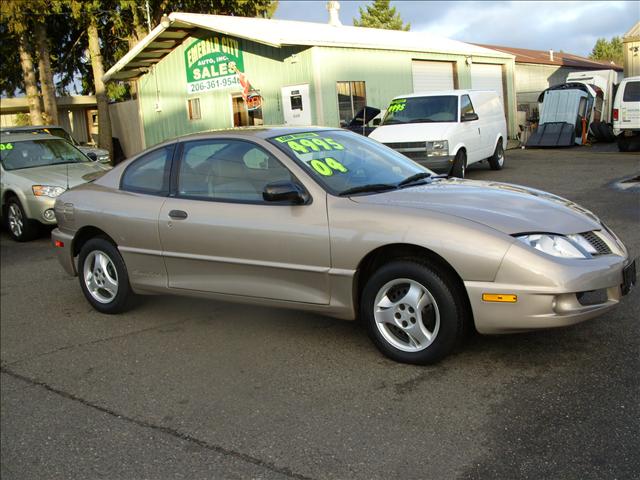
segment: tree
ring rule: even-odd
[[[618,65],[623,65],[623,44],[621,38],[615,35],[609,42],[604,38],[599,38],[596,42],[589,57],[594,60],[612,62]]]
[[[2,22],[6,24],[9,33],[17,43],[20,67],[22,72],[22,78],[29,108],[31,122],[34,126],[42,124],[42,112],[37,82],[33,63],[33,59],[31,39],[29,29],[29,16],[25,14],[24,5],[14,0],[0,2],[0,10],[2,18]]]
[[[35,21],[35,41],[38,54],[38,69],[43,102],[44,106],[45,123],[50,124],[58,124],[57,104],[55,86],[51,65],[50,52],[47,35],[47,30],[45,24],[40,18]]]
[[[372,4],[366,6],[366,11],[359,6],[360,20],[353,19],[354,26],[405,31],[410,31],[410,23],[403,24],[403,22],[395,7],[390,7],[390,0],[374,0]]]
[[[111,158],[113,157],[112,131],[109,110],[109,99],[107,95],[105,84],[102,78],[104,74],[104,65],[100,39],[100,27],[104,27],[104,17],[110,14],[112,5],[108,5],[108,1],[94,0],[87,1],[73,0],[68,0],[72,17],[86,30],[89,54],[93,76],[93,81],[98,113],[98,123],[99,127],[98,142],[98,147],[107,149]],[[103,45],[107,43],[103,40]]]

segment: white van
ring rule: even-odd
[[[467,165],[487,159],[492,169],[499,170],[504,166],[504,149],[507,139],[507,130],[504,109],[497,93],[492,91],[458,90],[436,92],[420,93],[400,96],[393,99],[380,126],[371,133],[370,137],[392,148],[431,170],[449,173],[454,176],[464,178]]]
[[[614,133],[617,137],[618,146],[620,151],[640,150],[640,75],[623,79],[618,88],[613,107],[613,125]]]

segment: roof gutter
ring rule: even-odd
[[[140,53],[151,43],[166,30],[171,26],[165,27],[161,24],[153,29],[147,36],[136,45],[107,71],[102,78],[105,83],[113,79],[113,76],[119,72]]]

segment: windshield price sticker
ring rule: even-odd
[[[14,148],[12,143],[0,143],[0,150],[11,150]]]
[[[330,157],[322,159],[314,159],[307,163],[316,171],[316,172],[323,176],[331,176],[335,173],[347,173],[348,169],[341,163],[335,159]]]
[[[321,137],[313,133],[308,133],[304,134],[297,134],[284,136],[275,138],[275,140],[281,143],[285,143],[289,148],[297,154],[306,154],[312,152],[334,151],[345,150],[344,146],[331,138],[325,137]]]
[[[397,99],[392,101],[388,109],[388,112],[394,113],[395,112],[399,112],[404,110],[406,105],[406,99]]]

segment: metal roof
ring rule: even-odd
[[[244,39],[276,47],[291,45],[337,47],[408,51],[430,53],[455,54],[507,59],[514,58],[511,54],[426,33],[389,30],[296,21],[173,12],[168,17],[168,21],[162,22],[146,37],[133,48],[104,75],[103,80],[130,80],[144,74],[153,65],[161,60],[195,30],[201,29],[214,31]]]
[[[500,51],[514,55],[516,63],[523,63],[553,65],[591,70],[595,70],[612,69],[618,71],[622,71],[624,67],[609,62],[594,60],[584,57],[564,52],[559,52],[553,51],[553,61],[551,58],[551,52],[543,50],[536,50],[480,44],[480,46]]]

